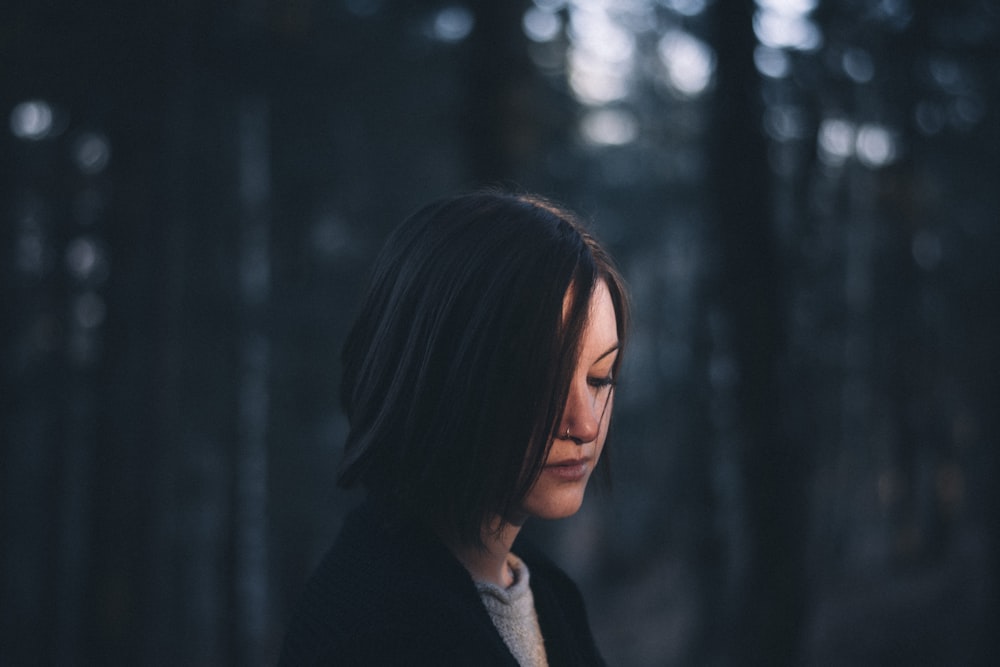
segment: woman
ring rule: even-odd
[[[347,518],[337,540],[310,581],[288,630],[281,664],[396,665],[603,665],[589,627],[580,593],[563,572],[524,541],[514,541],[527,517],[560,518],[576,513],[605,443],[627,324],[627,299],[623,282],[605,251],[569,212],[534,196],[488,192],[455,197],[427,205],[393,232],[377,260],[370,288],[343,350],[342,404],[350,425],[338,482],[342,486],[364,485],[368,499]]]

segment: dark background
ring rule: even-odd
[[[613,426],[614,488],[591,494],[579,516],[530,529],[582,585],[601,647],[611,665],[989,665],[998,653],[1000,308],[1000,9],[986,0],[546,1],[256,0],[161,2],[20,0],[0,9],[0,239],[3,306],[0,389],[0,664],[273,664],[294,597],[356,497],[332,488],[345,423],[337,408],[338,353],[370,261],[388,230],[422,202],[451,192],[499,183],[540,191],[582,212],[614,251],[633,290],[636,318]]]

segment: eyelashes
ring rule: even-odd
[[[612,375],[610,375],[603,377],[588,377],[587,381],[588,385],[594,388],[599,389],[610,387],[615,385],[615,381]]]

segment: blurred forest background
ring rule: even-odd
[[[391,227],[429,198],[499,182],[541,192],[580,210],[613,249],[634,292],[636,319],[613,427],[614,487],[592,495],[574,519],[530,529],[582,585],[600,645],[611,665],[700,666],[989,665],[1000,655],[1000,358],[1000,8],[988,0],[251,0],[164,2],[13,0],[0,8],[0,237],[3,308],[0,389],[0,665],[59,664],[267,665],[274,662],[292,603],[356,496],[332,488],[345,423],[337,408],[338,354],[372,256]]]

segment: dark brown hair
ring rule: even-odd
[[[606,281],[616,312],[619,342],[624,348],[628,317],[625,285],[607,253],[572,213],[536,196],[491,191],[458,196],[429,204],[407,219],[391,234],[375,263],[371,283],[343,349],[342,405],[350,424],[338,484],[349,487],[360,481],[367,489],[419,514],[439,530],[466,544],[479,544],[483,523],[492,516],[512,517],[539,474],[563,412],[593,289],[600,279]],[[619,353],[614,370],[616,376],[623,355]]]

